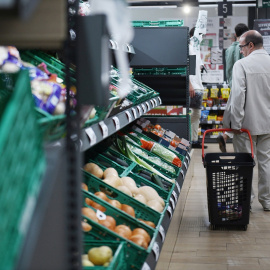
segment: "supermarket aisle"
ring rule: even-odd
[[[211,231],[209,227],[206,191],[205,178],[205,170],[201,161],[201,150],[195,149],[192,154],[192,162],[189,168],[189,173],[185,180],[178,203],[171,222],[156,269],[159,270],[222,270],[270,270],[270,212],[264,212],[256,197],[252,207],[252,212],[250,216],[250,222],[247,231]],[[208,152],[219,152],[218,144],[208,144]],[[255,191],[257,195],[257,168],[255,165],[253,179],[253,184]],[[231,143],[228,149],[232,149]]]

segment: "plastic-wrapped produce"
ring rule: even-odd
[[[147,141],[143,139],[140,140],[142,144],[141,147],[161,157],[170,162],[176,166],[181,167],[181,160],[171,151],[167,149],[161,145],[151,141]]]

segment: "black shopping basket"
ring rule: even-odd
[[[246,230],[249,223],[250,203],[252,184],[253,167],[255,166],[252,141],[249,131],[245,129],[241,129],[242,132],[246,132],[249,137],[251,145],[251,153],[206,153],[204,156],[204,140],[207,133],[219,131],[231,131],[231,129],[211,129],[205,131],[202,140],[202,157],[204,166],[206,169],[206,177],[209,221],[212,229],[216,229],[217,227],[232,227],[239,226]]]

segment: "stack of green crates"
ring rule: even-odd
[[[42,140],[37,122],[31,90],[29,75],[28,71],[21,71],[17,74],[0,74],[0,103],[1,107],[0,124],[0,162],[1,166],[0,181],[0,217],[1,215],[0,230],[1,237],[0,246],[0,269],[11,270],[15,268],[21,248],[31,221],[33,212],[37,203],[37,199],[40,191],[42,176],[45,170],[45,160],[42,145]]]

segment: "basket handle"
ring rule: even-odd
[[[233,130],[231,129],[223,128],[221,129],[209,129],[204,132],[202,142],[202,158],[204,161],[204,145],[205,135],[208,133],[210,133],[218,131],[229,131],[229,132]],[[249,130],[245,129],[241,129],[240,131],[245,132],[248,134],[251,146],[251,152],[252,158],[254,158],[254,154],[252,140]]]

